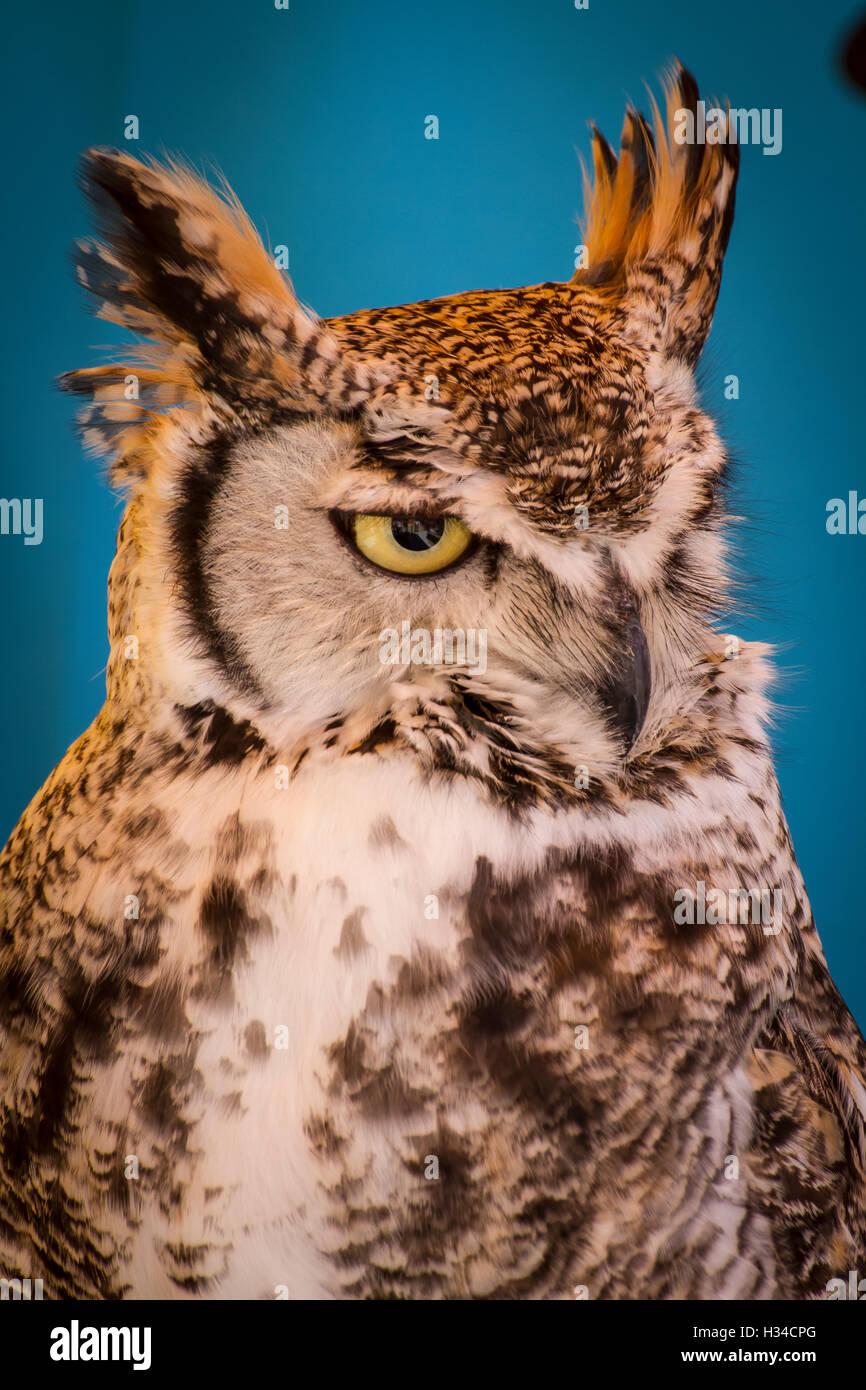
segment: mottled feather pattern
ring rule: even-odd
[[[866,1046],[828,973],[780,803],[769,740],[770,650],[718,630],[728,584],[725,450],[692,378],[712,318],[735,205],[736,145],[678,146],[669,134],[676,110],[698,102],[694,80],[679,68],[651,121],[629,109],[618,155],[596,130],[585,207],[586,264],[567,282],[468,293],[320,321],[301,305],[234,197],[182,167],[92,150],[83,163],[99,238],[78,248],[79,276],[103,316],[141,335],[140,347],[63,378],[83,398],[83,441],[106,457],[127,501],[109,581],[107,703],[25,811],[0,860],[0,1273],[43,1280],[46,1298],[163,1298],[816,1299],[866,1261]],[[461,563],[413,582],[364,560],[344,528],[356,515],[458,520],[474,537]],[[382,662],[379,635],[400,627],[484,632],[487,661]],[[682,920],[674,903],[699,883],[708,893],[773,889],[782,905],[779,922]]]

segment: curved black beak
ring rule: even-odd
[[[632,748],[643,726],[651,694],[651,664],[646,639],[634,600],[629,598],[624,627],[624,639],[619,661],[599,691],[602,701],[610,715],[613,726],[623,739],[626,753]]]

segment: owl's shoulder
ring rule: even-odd
[[[849,1271],[866,1263],[866,1042],[830,977],[814,931],[804,933],[805,955],[793,997],[783,1003],[762,1032],[745,1068],[754,1093],[754,1140],[749,1160],[757,1177],[759,1202],[770,1221],[775,1245],[785,1255],[781,1267],[803,1271],[800,1282],[820,1298],[832,1278],[847,1279]]]

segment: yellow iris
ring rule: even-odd
[[[359,514],[352,519],[351,532],[354,543],[360,553],[382,569],[405,575],[423,575],[443,570],[453,564],[464,554],[472,539],[472,533],[460,520],[450,516],[431,519],[369,514]]]

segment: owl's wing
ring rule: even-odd
[[[781,1006],[757,1042],[748,1071],[755,1093],[756,1133],[750,1162],[757,1178],[760,1205],[768,1217],[783,1268],[803,1271],[799,1284],[824,1297],[830,1279],[848,1280],[849,1270],[866,1270],[866,1044],[829,974],[814,926],[802,935],[805,951],[795,995]]]
[[[98,867],[117,851],[110,840],[96,850],[114,811],[112,797],[104,793],[109,764],[96,761],[102,736],[99,720],[70,749],[21,818],[0,856],[0,1271],[13,1277],[45,1279],[45,1298],[103,1298],[119,1296],[113,1280],[113,1239],[97,1226],[90,1206],[94,1175],[91,1163],[104,1162],[95,1144],[80,1141],[79,1095],[97,1085],[87,1076],[87,1066],[97,1055],[110,1053],[128,971],[109,931],[87,905]]]

